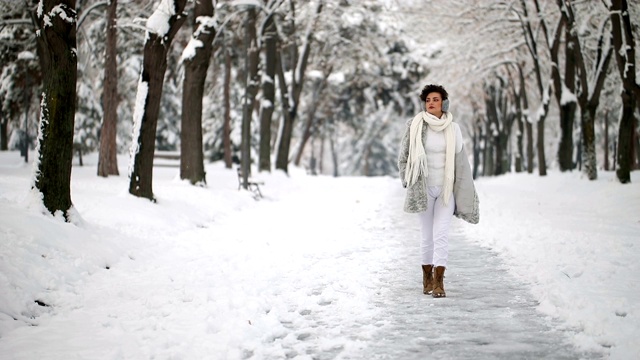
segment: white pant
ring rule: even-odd
[[[445,206],[441,186],[429,186],[427,189],[427,210],[418,214],[420,220],[422,233],[421,246],[422,264],[426,265],[431,264],[435,266],[446,266],[448,258],[448,234],[455,207],[455,200],[452,193],[448,205]]]

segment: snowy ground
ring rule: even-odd
[[[293,168],[291,178],[278,173],[263,176],[265,199],[255,202],[247,192],[238,192],[236,174],[218,164],[207,165],[208,188],[198,188],[176,179],[177,168],[156,168],[153,179],[157,205],[128,195],[126,176],[97,178],[95,156],[85,159],[86,167],[73,167],[72,198],[78,214],[73,225],[45,215],[29,190],[31,168],[22,164],[16,152],[0,153],[0,359],[203,359],[312,359],[535,358],[640,359],[640,315],[638,274],[640,269],[640,172],[632,173],[632,185],[618,185],[611,173],[600,173],[600,180],[590,183],[578,174],[510,175],[476,182],[481,201],[481,223],[474,226],[456,220],[451,235],[450,264],[445,281],[448,298],[436,300],[422,294],[418,250],[418,227],[415,216],[402,213],[403,190],[396,178],[315,178]],[[119,170],[125,174],[127,159],[123,158]]]

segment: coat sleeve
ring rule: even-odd
[[[477,224],[479,221],[479,199],[476,191],[468,158],[464,146],[461,151],[455,157],[455,177],[454,188],[453,190],[456,206],[454,213],[456,217],[460,218],[472,224]]]
[[[407,182],[405,178],[405,173],[407,162],[409,147],[409,136],[410,130],[411,120],[409,120],[406,125],[405,131],[401,141],[397,164],[399,172],[399,176],[402,183],[403,187],[407,188]]]

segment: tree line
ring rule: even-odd
[[[425,3],[417,0],[398,3],[371,0],[353,1],[240,0],[190,2],[185,0],[79,0],[14,1],[0,0],[0,149],[22,149],[26,160],[30,148],[37,148],[35,187],[40,190],[48,210],[66,212],[71,205],[69,182],[73,154],[99,153],[97,176],[119,175],[116,155],[129,151],[129,193],[153,200],[153,158],[156,150],[175,150],[180,152],[180,177],[196,185],[207,183],[204,162],[222,160],[229,168],[238,163],[246,180],[252,167],[260,171],[288,171],[289,164],[304,165],[312,172],[363,175],[396,174],[396,150],[406,122],[421,107],[417,95],[424,82],[443,83],[452,95],[456,119],[467,128],[473,148],[474,176],[491,176],[513,171],[546,174],[550,162],[563,172],[582,167],[589,179],[596,179],[598,168],[615,169],[619,181],[626,184],[639,161],[637,58],[638,27],[630,21],[639,15],[639,5],[625,0],[581,1],[555,0],[456,0]]]
[[[97,176],[119,175],[116,154],[130,149],[129,193],[155,201],[152,186],[153,157],[157,149],[180,149],[180,177],[196,185],[206,183],[204,159],[224,161],[227,167],[238,161],[247,177],[252,164],[260,171],[280,170],[286,172],[290,163],[300,164],[305,158],[313,171],[332,168],[334,173],[377,175],[394,173],[398,133],[404,121],[416,109],[415,86],[428,71],[421,65],[422,59],[404,43],[402,29],[394,24],[398,19],[377,1],[340,2],[280,0],[210,1],[163,0],[159,1],[117,1],[47,0],[1,3],[3,16],[0,22],[0,55],[2,59],[1,111],[1,149],[20,148],[27,152],[35,142],[37,160],[34,187],[42,193],[44,204],[53,214],[60,210],[66,215],[71,206],[70,180],[73,155],[99,151]],[[322,162],[330,157],[331,166]]]
[[[640,156],[637,119],[640,102],[640,87],[637,82],[638,64],[635,54],[638,45],[640,28],[631,20],[640,17],[639,3],[622,0],[584,1],[556,0],[510,0],[488,1],[454,0],[443,3],[424,5],[441,20],[430,30],[432,38],[446,37],[449,41],[442,51],[444,61],[434,71],[441,72],[444,79],[455,83],[457,93],[468,100],[464,112],[473,141],[475,175],[498,175],[511,171],[532,173],[537,168],[539,176],[546,175],[549,162],[554,162],[560,171],[570,171],[579,166],[592,181],[597,178],[598,167],[608,170],[615,168],[620,183],[630,183],[630,171],[637,169]],[[552,111],[555,123],[547,121]],[[548,140],[548,136],[557,136],[558,140]],[[551,149],[553,159],[546,158]],[[598,148],[603,150],[598,157]]]

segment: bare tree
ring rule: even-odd
[[[171,7],[168,2],[161,2],[147,22],[147,28],[143,59],[143,66],[141,71],[136,99],[136,108],[134,112],[134,131],[131,151],[132,163],[129,170],[130,178],[129,192],[134,195],[154,200],[152,188],[153,162],[155,146],[156,131],[162,91],[167,63],[167,55],[171,42],[186,19],[186,14],[183,13],[187,0],[174,0]]]
[[[573,7],[570,1],[564,0],[556,0],[567,23],[569,48],[571,49],[577,70],[578,77],[580,84],[577,95],[581,119],[582,139],[585,152],[585,171],[589,179],[593,180],[597,179],[597,170],[595,136],[595,127],[594,123],[600,95],[611,57],[612,51],[611,47],[609,43],[604,43],[604,23],[601,27],[600,36],[597,49],[598,49],[592,72],[588,72],[585,60],[586,56],[583,52],[583,47],[578,36],[578,25],[575,18]]]
[[[299,166],[306,144],[314,132],[314,128],[319,127],[315,123],[317,110],[320,104],[320,98],[327,86],[329,76],[331,75],[332,69],[331,65],[327,65],[324,70],[323,78],[317,79],[314,83],[311,105],[307,112],[307,118],[302,136],[294,163],[297,166]]]
[[[289,153],[293,130],[293,124],[296,118],[299,106],[299,101],[302,91],[304,82],[305,72],[309,59],[311,47],[312,37],[315,25],[323,8],[324,0],[319,0],[316,5],[314,13],[315,15],[314,19],[309,23],[301,45],[301,49],[300,56],[297,56],[298,52],[297,44],[294,40],[288,47],[293,72],[291,80],[291,84],[287,85],[285,81],[283,66],[283,57],[281,53],[279,57],[280,67],[278,70],[279,82],[281,87],[288,90],[288,94],[283,96],[283,105],[285,114],[283,120],[284,122],[279,139],[278,149],[276,157],[276,168],[288,172]],[[293,2],[291,1],[292,13],[295,13]],[[285,97],[290,98],[292,102],[284,101]],[[291,26],[295,28],[294,24]]]
[[[205,80],[210,61],[212,50],[212,42],[215,36],[214,19],[213,20],[214,10],[212,0],[200,0],[195,3],[194,16],[194,31],[192,37],[183,54],[183,61],[185,68],[185,74],[183,84],[182,111],[180,178],[189,180],[191,184],[195,184],[206,181],[204,166],[202,129],[202,106]]]
[[[632,30],[627,0],[612,0],[609,8],[612,27],[612,41],[615,48],[615,55],[622,84],[621,96],[622,104],[618,134],[617,165],[616,176],[622,184],[631,182],[630,173],[634,156],[634,139],[636,124],[634,113],[640,93],[640,89],[636,81],[635,43]]]
[[[61,211],[66,220],[69,220],[69,211],[72,205],[70,193],[70,185],[73,151],[73,138],[76,95],[77,62],[76,51],[76,19],[75,0],[43,0],[36,14],[38,31],[37,36],[38,53],[43,74],[43,89],[41,105],[41,115],[38,139],[37,171],[35,175],[35,186],[42,194],[45,207],[53,214]]]
[[[544,36],[546,40],[552,65],[551,68],[551,76],[553,83],[553,92],[559,107],[560,127],[561,135],[557,154],[559,167],[560,171],[568,171],[573,169],[573,131],[575,115],[577,106],[575,94],[575,75],[576,71],[575,58],[575,52],[573,51],[569,41],[565,41],[564,77],[561,73],[561,63],[559,60],[560,38],[564,28],[565,38],[569,38],[571,29],[566,24],[566,16],[559,16],[555,30],[551,35],[554,37],[554,41],[550,42],[550,36],[546,21],[538,6],[537,8],[541,26]]]
[[[117,160],[117,146],[116,142],[118,95],[117,89],[118,85],[117,64],[117,28],[116,24],[117,16],[117,0],[110,0],[107,9],[107,21],[106,38],[105,61],[103,96],[103,104],[104,114],[103,123],[100,135],[100,147],[98,165],[98,176],[119,175]]]

